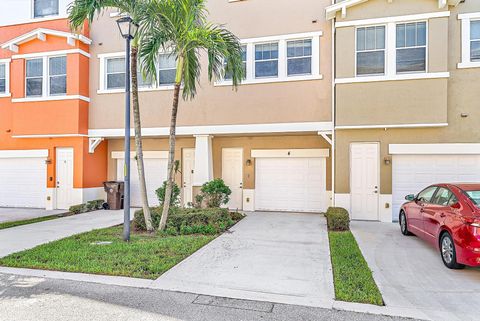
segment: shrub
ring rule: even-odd
[[[168,235],[210,234],[217,234],[223,232],[244,217],[242,213],[230,213],[228,209],[218,208],[199,209],[195,208],[171,208],[164,233]],[[146,228],[143,214],[143,210],[137,210],[134,216],[134,228],[145,232]],[[162,207],[151,208],[152,219],[154,226],[158,226],[162,213]]]
[[[226,185],[222,179],[216,179],[211,181],[204,184],[201,189],[201,192],[206,204],[208,208],[217,208],[228,203],[229,197],[232,193],[230,188]]]
[[[347,231],[351,228],[349,227],[350,219],[349,214],[347,210],[343,208],[337,207],[329,207],[326,214],[327,222],[328,229],[332,231]]]
[[[103,206],[104,200],[93,200],[83,204],[74,205],[69,208],[69,212],[76,214],[85,213],[92,211],[103,209]]]
[[[180,193],[180,189],[176,183],[174,181],[172,189],[171,202],[171,206],[177,207],[180,203],[180,197],[179,199]],[[162,187],[161,187],[156,190],[156,194],[158,199],[161,206],[163,206],[165,199],[165,195],[166,191],[167,181],[164,181]]]
[[[76,214],[84,213],[86,209],[86,208],[85,204],[77,204],[79,205],[74,205],[69,208],[69,212]]]

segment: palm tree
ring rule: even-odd
[[[182,95],[184,100],[193,99],[196,93],[196,88],[200,74],[200,57],[202,52],[206,52],[208,59],[208,77],[210,82],[223,78],[225,73],[230,73],[234,88],[240,83],[244,73],[241,55],[242,49],[238,38],[229,31],[221,26],[215,25],[207,21],[206,0],[150,0],[143,18],[142,25],[144,29],[140,54],[141,59],[147,73],[156,78],[156,66],[158,65],[159,53],[162,49],[176,58],[176,72],[171,113],[169,143],[168,172],[166,194],[159,229],[164,231],[168,216],[174,179],[174,165],[176,134],[176,125],[180,91],[183,90]]]
[[[91,23],[96,15],[103,13],[103,11],[109,8],[114,8],[118,10],[120,14],[125,14],[130,16],[134,22],[139,23],[142,19],[141,17],[148,2],[144,0],[76,0],[69,6],[69,19],[72,30],[78,30],[83,27],[86,20]],[[136,153],[136,158],[138,170],[143,211],[147,229],[150,232],[154,231],[147,194],[143,155],[142,139],[141,128],[140,111],[138,95],[138,48],[141,36],[140,31],[132,42],[131,49],[132,101],[134,121]]]

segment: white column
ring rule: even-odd
[[[195,165],[193,183],[194,186],[200,186],[209,181],[213,179],[213,165],[212,144],[212,140],[213,136],[209,135],[195,135],[196,140],[195,147]]]

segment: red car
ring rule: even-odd
[[[409,195],[404,198],[409,201],[402,205],[399,215],[399,220],[401,231],[404,235],[414,234],[430,243],[440,251],[443,262],[450,269],[461,269],[466,265],[476,267],[480,266],[480,184],[437,184],[428,187],[416,195]]]

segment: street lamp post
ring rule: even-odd
[[[130,239],[130,158],[130,83],[130,46],[131,40],[135,38],[138,26],[129,16],[123,17],[117,20],[118,27],[122,36],[126,41],[125,66],[125,141],[124,183],[124,215],[123,238],[127,243]]]

